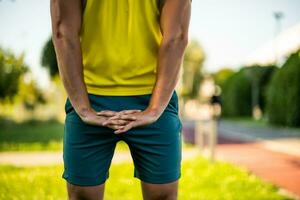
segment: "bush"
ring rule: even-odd
[[[300,125],[300,50],[291,55],[287,60],[285,64],[276,72],[272,78],[267,94],[267,110],[268,118],[270,123],[276,125],[292,126],[299,127]]]
[[[275,66],[260,66],[256,65],[258,66],[244,67],[238,72],[234,74],[226,80],[222,87],[222,96],[223,106],[222,115],[229,117],[237,117],[252,116],[252,105],[259,105],[263,112],[265,109],[265,103],[266,99],[265,92],[272,74],[276,68]]]
[[[24,73],[28,71],[28,67],[24,64],[24,55],[17,57],[15,55],[8,51],[1,48],[0,49],[0,100],[8,99],[11,100],[17,93],[19,89],[19,81],[21,77]]]
[[[252,90],[254,96],[257,95],[257,96],[253,98],[256,98],[256,100],[251,100],[253,101],[252,104],[256,105],[258,104],[261,110],[264,112],[266,107],[267,95],[267,89],[269,85],[271,78],[273,74],[277,69],[277,67],[270,65],[272,66],[261,66],[257,65],[249,68],[250,71],[251,81],[257,89],[256,93]]]
[[[212,74],[214,80],[216,84],[222,88],[225,83],[228,79],[229,78],[235,73],[235,71],[229,68],[223,68],[221,69],[215,73]]]
[[[224,84],[222,90],[223,91],[221,96],[223,108],[222,109],[222,115],[224,116],[231,117],[246,116],[250,116],[251,114],[251,84],[250,80],[246,75],[245,70],[247,69],[243,68],[238,72],[231,76]]]
[[[41,61],[41,65],[49,70],[50,75],[52,78],[59,74],[58,64],[57,62],[55,49],[53,43],[52,38],[50,38],[46,43],[44,47],[43,46]]]

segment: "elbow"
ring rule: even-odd
[[[182,33],[176,34],[175,34],[167,38],[166,37],[164,41],[163,39],[163,45],[167,48],[165,49],[170,49],[170,50],[174,48],[179,49],[183,51],[184,51],[188,44],[188,35],[184,33],[180,32]]]
[[[65,34],[64,28],[60,21],[58,19],[55,23],[54,25],[53,23],[52,31],[52,35],[53,41],[58,41],[66,37],[66,32]]]
[[[74,38],[79,37],[79,33],[76,33],[78,32],[72,30],[66,25],[58,21],[56,24],[54,24],[52,31],[52,36],[53,42],[58,43],[63,42],[67,42],[73,39]]]

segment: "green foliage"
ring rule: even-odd
[[[40,104],[45,104],[46,102],[46,100],[43,94],[41,89],[38,88],[36,82],[32,80],[30,81],[26,81],[22,80],[20,85],[19,87],[20,89],[18,95],[19,100],[21,101],[27,110],[29,110],[33,111],[39,103]]]
[[[261,66],[258,65],[250,67],[249,76],[251,77],[252,89],[252,105],[259,105],[262,111],[265,111],[266,99],[267,88],[268,88],[271,78],[273,74],[277,69],[277,67],[272,65],[268,66]]]
[[[62,150],[63,126],[64,125],[55,121],[47,121],[43,122],[39,121],[30,121],[23,123],[18,123],[11,121],[7,121],[4,123],[0,123],[0,151],[34,151],[49,150],[53,151]]]
[[[201,81],[203,76],[202,73],[202,68],[205,57],[203,49],[197,41],[191,41],[185,51],[184,59],[183,64],[183,75],[182,79],[183,85],[183,91],[181,95],[186,99],[187,98],[197,98],[198,96]]]
[[[253,66],[249,67],[244,67],[238,72],[230,76],[222,85],[222,97],[223,107],[222,116],[233,117],[252,116],[252,107],[257,104],[264,112],[265,108],[265,100],[266,102],[265,92],[269,82],[272,74],[276,68],[275,66]]]
[[[299,127],[300,125],[300,49],[298,52],[294,53],[289,57],[284,65],[276,72],[272,78],[268,91],[267,96],[267,106],[268,118],[271,124],[288,126],[292,126]]]
[[[246,116],[250,116],[251,114],[251,82],[250,78],[246,75],[247,68],[242,68],[241,70],[230,77],[224,84],[222,90],[222,115],[225,116],[231,117]]]
[[[11,100],[17,94],[19,87],[19,82],[20,78],[28,69],[28,68],[24,63],[23,55],[19,57],[17,57],[11,53],[5,50],[0,48],[0,100],[8,99]]]
[[[214,80],[217,85],[218,85],[222,88],[225,83],[228,79],[229,78],[235,73],[235,71],[229,68],[224,68],[222,69],[217,72],[213,74],[212,75]]]
[[[278,188],[268,183],[249,173],[244,169],[239,168],[223,162],[217,162],[212,165],[205,159],[199,157],[189,160],[184,160],[182,164],[182,175],[179,186],[179,200],[213,200],[217,199],[230,200],[234,199],[239,200],[249,199],[254,200],[270,199],[275,200],[287,200],[290,199],[278,193]],[[29,200],[35,199],[54,200],[66,199],[67,195],[66,191],[65,182],[61,177],[63,166],[31,167],[26,167],[0,166],[0,200],[10,199]],[[142,199],[140,185],[138,179],[133,178],[133,164],[131,163],[112,164],[110,171],[110,175],[105,187],[105,200],[123,200]]]
[[[59,74],[58,67],[55,50],[54,47],[52,40],[52,38],[50,38],[46,43],[42,51],[42,55],[41,62],[42,66],[47,68],[49,71],[51,77],[54,77]]]

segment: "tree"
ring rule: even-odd
[[[19,82],[20,78],[24,73],[28,71],[28,67],[25,65],[24,60],[24,55],[17,57],[8,51],[1,48],[0,49],[0,100],[4,100],[7,99],[11,101],[13,97],[17,94],[19,87]]]
[[[212,76],[216,84],[220,86],[222,88],[224,84],[227,80],[229,78],[235,73],[235,71],[229,68],[225,68],[221,69],[215,73],[212,74]]]
[[[252,112],[255,107],[259,108],[263,112],[265,109],[265,102],[266,100],[265,95],[272,73],[276,70],[276,66],[260,66],[256,65],[256,66],[243,67],[239,72],[235,73],[228,78],[224,83],[222,87],[222,96],[223,108],[222,115],[225,116],[232,117],[251,116]]]
[[[278,125],[291,126],[300,127],[300,50],[299,50],[290,56],[280,69],[275,72],[272,78],[270,85],[268,89],[267,98],[267,106],[268,118],[271,124]]]
[[[19,100],[20,101],[21,101],[25,108],[30,111],[34,111],[37,105],[46,103],[46,100],[41,89],[37,87],[37,85],[36,81],[31,79],[29,81],[28,78],[22,77],[20,81],[20,85],[19,87],[20,89],[17,96]]]
[[[51,77],[53,78],[54,77],[59,74],[58,67],[55,50],[54,47],[52,40],[52,38],[50,38],[46,43],[44,47],[43,46],[41,61],[42,66],[48,69]]]

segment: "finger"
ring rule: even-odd
[[[123,114],[125,115],[121,115],[120,114],[119,119],[126,120],[135,120],[138,118],[136,116],[132,115],[127,115]]]
[[[138,112],[139,112],[143,111],[138,109],[134,109],[132,110],[125,110],[118,112],[121,114],[130,114]]]
[[[125,127],[121,125],[112,125],[111,127],[115,130],[121,129]]]
[[[118,114],[114,116],[109,118],[108,120],[114,120],[118,119],[125,120],[136,120],[137,118],[137,117],[133,115],[129,115],[121,114],[120,115]]]
[[[116,114],[116,115],[108,118],[108,120],[115,120],[120,119],[120,115],[118,114]]]
[[[124,125],[124,127],[119,129],[113,132],[116,134],[119,134],[125,132],[129,130],[135,126],[135,123],[133,122],[128,123],[125,127]]]
[[[108,120],[103,123],[104,127],[106,125],[125,125],[129,122],[125,120]]]
[[[116,125],[107,125],[107,127],[108,127],[115,130],[121,129],[125,126],[120,125],[122,126]]]
[[[104,110],[106,111],[101,111],[96,113],[98,116],[102,116],[111,117],[116,115],[117,113],[118,112],[114,111]]]

